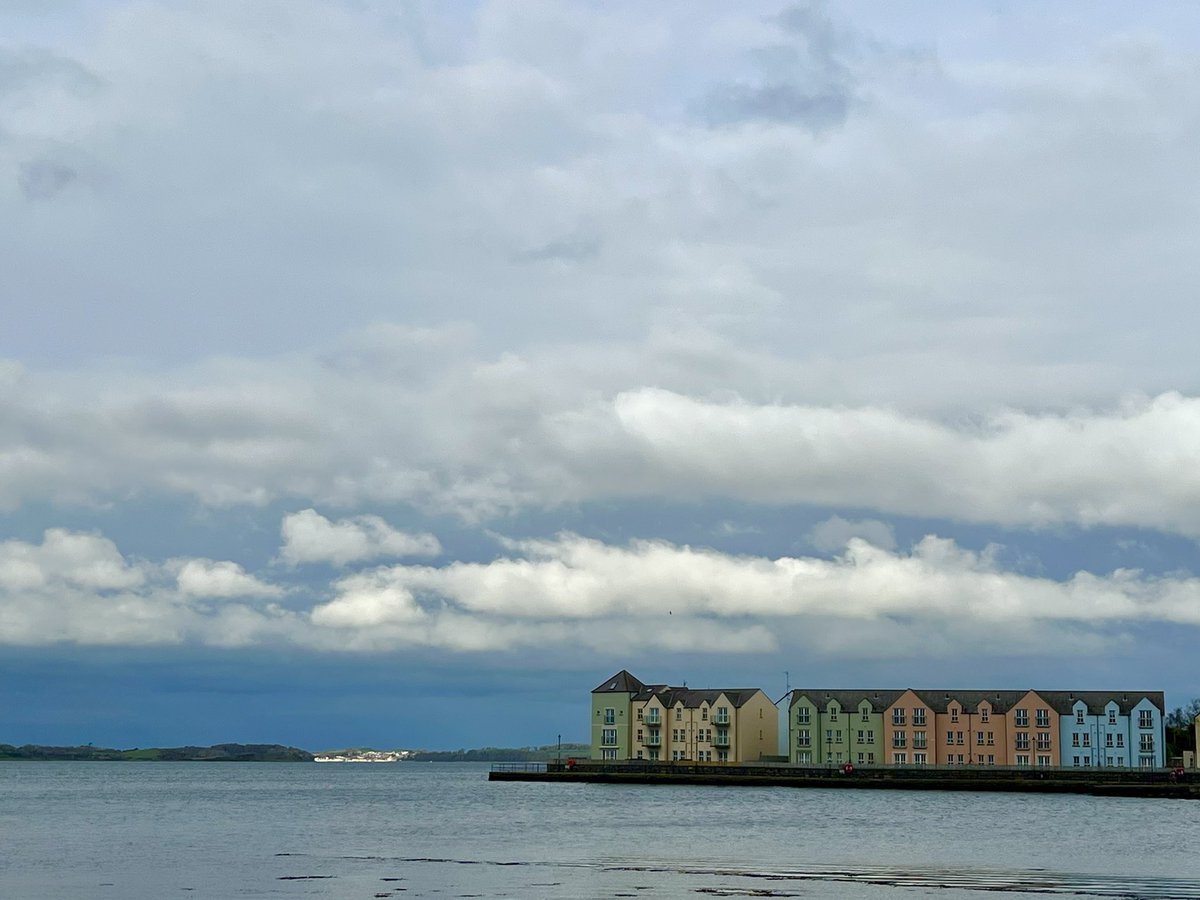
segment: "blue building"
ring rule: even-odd
[[[1160,768],[1165,765],[1164,698],[1161,692],[1085,692],[1040,692],[1059,712],[1061,766],[1065,767]]]

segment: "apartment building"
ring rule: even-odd
[[[601,760],[689,761],[711,763],[751,762],[778,754],[778,716],[776,708],[764,692],[757,688],[697,689],[659,684],[646,685],[624,669],[592,690],[591,759]]]
[[[875,690],[796,689],[789,696],[788,760],[797,765],[984,766],[1045,767],[1160,767],[1165,764],[1162,692],[1125,692]]]

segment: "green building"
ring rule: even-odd
[[[622,670],[592,690],[591,758],[597,760],[624,760],[631,758],[631,729],[633,725],[633,698],[647,686],[626,670]]]
[[[789,707],[789,734],[788,759],[795,765],[829,766],[854,765],[879,765],[885,763],[883,735],[884,712],[903,692],[892,690],[797,690],[791,692]]]

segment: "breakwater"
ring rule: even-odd
[[[1151,798],[1200,799],[1200,777],[1194,771],[1179,775],[1165,770],[1115,769],[1043,769],[987,767],[857,768],[850,774],[836,768],[801,767],[779,764],[712,765],[708,764],[581,761],[539,764],[496,764],[489,773],[489,781],[536,781],[629,784],[660,784],[812,788],[1064,793]]]

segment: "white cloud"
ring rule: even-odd
[[[126,559],[112,542],[100,535],[49,528],[40,543],[11,540],[0,544],[0,644],[30,645],[61,643],[120,646],[197,643],[226,647],[298,639],[297,617],[277,606],[207,601],[243,597],[277,597],[282,591],[244,572],[235,563],[206,560],[172,560],[162,565]]]
[[[413,534],[394,530],[379,516],[361,515],[332,522],[311,508],[284,516],[281,531],[284,542],[280,552],[281,558],[289,564],[325,562],[340,566],[355,562],[386,557],[436,556],[443,551],[436,536],[427,533]]]
[[[245,572],[242,566],[229,561],[216,561],[205,559],[175,560],[167,566],[176,570],[177,585],[181,593],[190,597],[224,598],[241,597],[280,597],[283,593],[282,588],[265,582]]]
[[[1099,575],[1082,571],[1062,582],[1004,570],[991,550],[979,553],[930,535],[908,553],[885,550],[853,537],[842,554],[832,559],[740,556],[653,540],[617,546],[568,534],[552,540],[507,542],[508,555],[486,563],[454,562],[444,566],[394,565],[351,573],[305,594],[316,597],[308,607],[285,607],[274,601],[283,591],[233,564],[208,560],[128,561],[104,537],[51,530],[39,544],[10,541],[0,546],[0,644],[72,643],[109,645],[194,644],[224,647],[284,645],[339,652],[386,652],[408,647],[429,647],[461,652],[540,650],[609,653],[615,645],[627,650],[751,654],[803,645],[827,657],[856,658],[867,647],[898,658],[1002,651],[1006,641],[1023,652],[1066,653],[1122,644],[1126,626],[1151,622],[1200,626],[1200,578],[1152,577],[1127,569]],[[63,545],[72,545],[73,566],[58,568]]]

